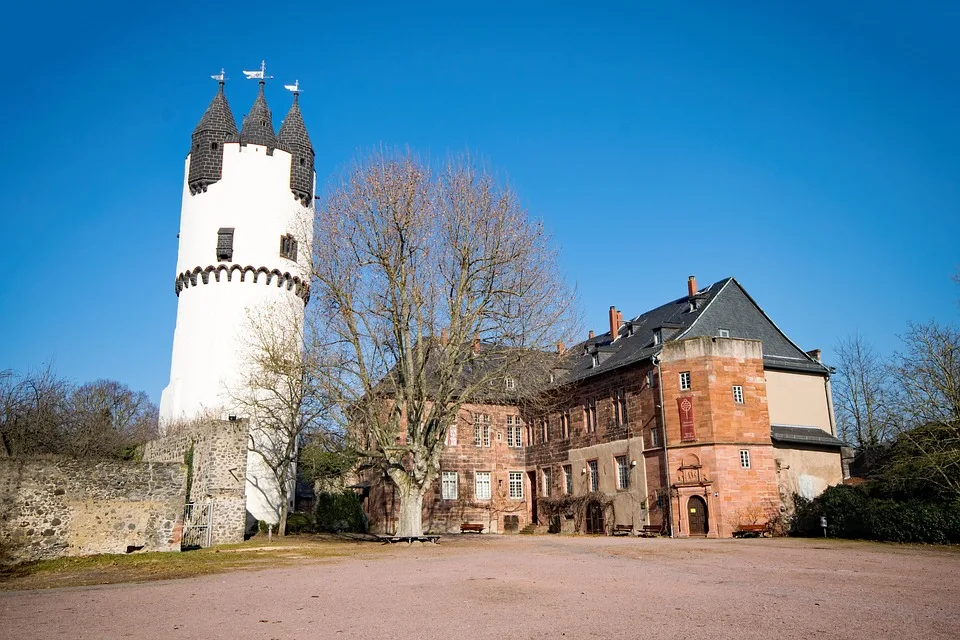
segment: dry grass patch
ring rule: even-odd
[[[254,570],[280,567],[316,560],[379,553],[380,546],[362,540],[315,536],[297,536],[267,542],[262,538],[255,538],[243,543],[176,553],[155,552],[151,553],[111,554],[64,558],[26,563],[0,569],[0,590],[21,590],[136,582],[183,578],[241,570]]]

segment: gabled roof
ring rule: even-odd
[[[697,292],[695,308],[691,308],[690,299],[684,296],[641,314],[621,325],[615,341],[611,341],[611,334],[607,332],[570,348],[572,360],[568,381],[575,381],[595,376],[649,359],[661,351],[662,345],[655,343],[655,333],[660,330],[663,341],[702,336],[716,336],[721,328],[726,329],[733,338],[757,339],[762,341],[765,368],[800,371],[828,375],[829,370],[806,353],[790,340],[770,319],[734,278],[725,278]],[[593,366],[593,352],[601,355],[599,365]]]

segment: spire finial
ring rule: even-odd
[[[243,70],[246,79],[259,79],[261,87],[265,84],[265,79],[273,79],[273,76],[267,76],[266,71],[265,60],[261,61],[260,69],[251,71]]]
[[[225,75],[225,71],[222,67],[219,74],[211,75],[211,79],[217,80],[219,85],[222,88],[224,86],[226,78]]]

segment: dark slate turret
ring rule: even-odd
[[[207,190],[208,186],[222,179],[223,155],[223,143],[231,138],[235,138],[238,134],[236,123],[223,92],[224,84],[221,80],[218,92],[202,117],[192,135],[188,184],[193,195]]]
[[[264,83],[261,79],[259,86],[259,92],[251,109],[244,119],[239,139],[241,144],[256,144],[266,146],[268,155],[272,155],[273,150],[278,146],[272,123],[272,115],[267,105],[264,94]]]
[[[279,147],[291,153],[291,165],[290,188],[295,197],[305,206],[311,206],[313,201],[314,174],[314,151],[301,114],[298,103],[298,93],[294,92],[293,104],[281,126],[278,136]]]

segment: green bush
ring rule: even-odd
[[[304,513],[294,512],[287,515],[286,530],[286,534],[297,534],[309,532],[312,530],[313,523],[309,515]]]
[[[317,495],[316,500],[316,527],[319,532],[365,532],[365,521],[360,498],[352,490],[335,493],[324,492]]]
[[[942,544],[960,543],[960,502],[948,503],[924,502],[917,500],[901,501],[871,497],[863,489],[842,485],[829,488],[813,501],[794,495],[795,509],[791,530],[792,535],[811,536],[823,535],[819,520],[824,515],[828,522],[827,534],[831,537],[877,540],[881,541]]]

